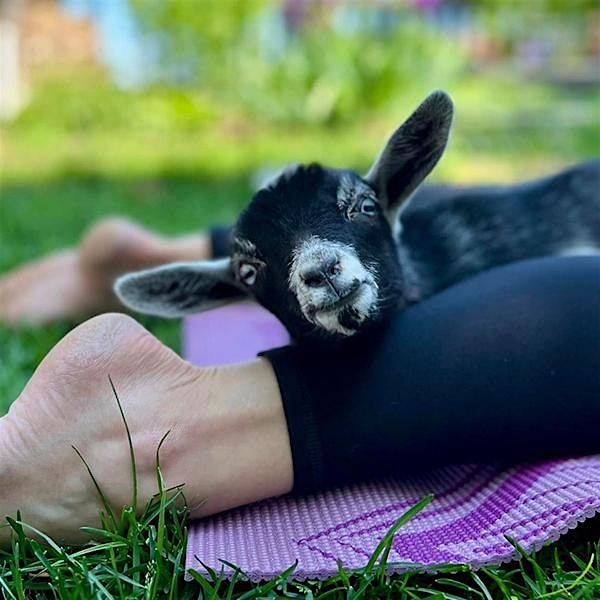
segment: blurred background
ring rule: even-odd
[[[454,183],[508,181],[539,176],[600,152],[600,3],[591,0],[0,0],[0,273],[25,260],[75,242],[97,216],[126,214],[166,234],[231,222],[252,193],[252,184],[264,170],[295,161],[318,161],[365,170],[393,128],[433,89],[444,88],[456,103],[455,129],[447,152],[433,177]],[[16,394],[37,362],[69,325],[10,332],[0,327],[0,407]],[[178,326],[147,320],[148,327],[177,349]]]

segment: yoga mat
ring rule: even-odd
[[[536,550],[600,511],[600,455],[517,466],[503,470],[490,465],[457,465],[425,473],[420,476],[360,484],[299,498],[282,497],[249,505],[191,523],[185,566],[207,574],[200,561],[229,577],[234,573],[221,559],[237,565],[254,581],[273,578],[298,560],[298,565],[293,575],[295,579],[326,578],[336,573],[339,559],[347,570],[364,566],[379,542],[396,519],[427,494],[434,493],[434,501],[396,533],[389,559],[389,572],[397,572],[418,567],[429,570],[442,563],[466,563],[476,567],[512,560],[517,554],[505,536],[513,538],[527,551]],[[246,303],[221,308],[186,319],[184,323],[184,356],[197,365],[236,362],[254,357],[258,351],[288,343],[287,332],[274,317],[257,305]]]

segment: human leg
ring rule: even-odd
[[[154,492],[154,451],[165,430],[173,429],[162,459],[168,486],[186,482],[186,495],[196,515],[211,513],[294,489],[299,493],[380,476],[398,475],[451,462],[519,461],[599,450],[597,428],[600,410],[600,260],[571,258],[530,261],[481,274],[394,316],[384,329],[335,350],[291,347],[266,353],[279,383],[266,360],[212,369],[195,369],[169,351],[129,318],[109,314],[80,326],[49,354],[0,426],[0,515],[22,509],[24,518],[65,540],[78,539],[75,528],[97,522],[98,498],[69,444],[80,447],[117,510],[129,501],[131,492],[125,434],[107,384],[108,373],[114,378],[132,428],[141,478],[140,504]]]
[[[226,240],[226,230],[218,228],[209,233],[202,232],[171,238],[161,236],[125,219],[119,218],[107,218],[98,222],[86,232],[77,248],[64,250],[19,267],[0,277],[0,323],[15,324],[22,322],[33,324],[42,324],[63,318],[79,318],[118,308],[119,304],[112,291],[112,283],[117,276],[127,271],[141,269],[166,262],[182,260],[199,260],[209,258],[213,255],[213,244],[216,252],[223,253]]]
[[[529,260],[489,271],[456,285],[396,315],[379,331],[337,349],[293,348],[266,352],[276,371],[284,402],[294,462],[295,491],[302,492],[379,476],[402,475],[447,463],[513,461],[517,462],[600,451],[598,424],[600,420],[600,260],[596,256]]]
[[[107,378],[113,379],[131,430],[137,464],[140,508],[156,493],[155,454],[160,438],[170,430],[161,452],[161,463],[167,486],[185,484],[184,492],[195,517],[289,491],[293,482],[287,432],[275,379],[267,360],[259,359],[233,367],[197,369],[177,356],[133,320],[123,315],[104,315],[86,322],[68,335],[48,354],[6,416],[0,419],[0,515],[15,515],[19,509],[25,521],[62,541],[76,542],[85,538],[77,528],[98,523],[100,502],[90,477],[71,446],[75,446],[85,458],[116,512],[132,501],[130,461],[125,430]],[[0,527],[0,545],[7,542],[8,530]]]

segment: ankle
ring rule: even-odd
[[[212,259],[212,246],[209,234],[200,232],[181,236],[167,240],[163,240],[162,251],[164,259],[162,262],[190,261],[205,260]]]
[[[286,423],[278,387],[270,365],[265,359],[257,359],[248,363],[202,370],[195,387],[205,396],[202,405],[191,411],[196,422],[192,427],[194,436],[184,453],[178,454],[184,465],[180,469],[188,474],[185,491],[193,517],[206,515],[289,492],[293,483],[291,453]]]
[[[212,251],[210,236],[202,232],[171,238],[163,237],[128,220],[118,217],[108,217],[95,224],[83,237],[80,246],[80,262],[84,270],[93,275],[106,275],[114,276],[125,271],[145,268],[168,262],[209,259]]]

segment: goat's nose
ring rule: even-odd
[[[302,279],[307,287],[320,287],[327,284],[333,285],[331,279],[341,272],[341,266],[338,258],[331,258],[331,259],[316,266],[313,266],[303,271],[301,274]]]

